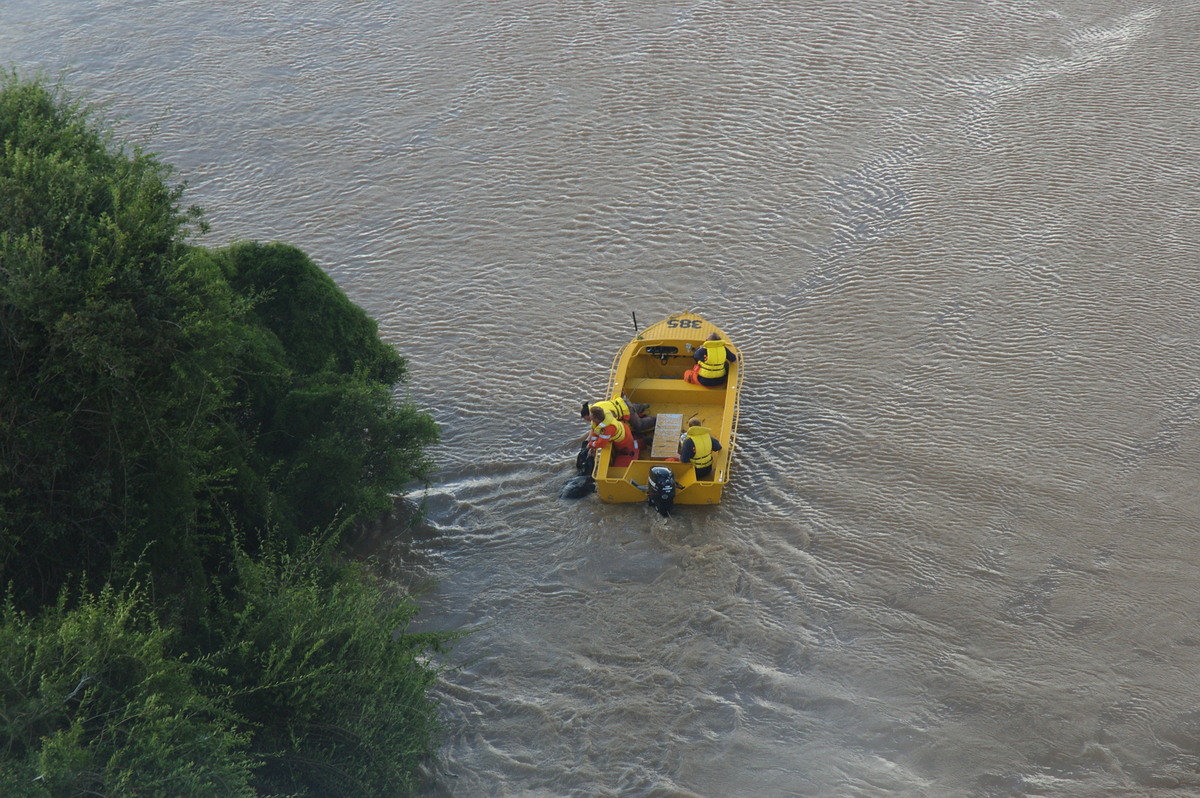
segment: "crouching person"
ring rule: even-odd
[[[598,402],[593,406],[599,406],[606,412],[611,414],[617,421],[626,423],[634,433],[641,435],[648,435],[652,433],[656,422],[656,415],[645,415],[649,405],[630,402],[622,396],[618,395],[612,399]],[[581,411],[581,417],[586,418],[590,417],[591,404],[584,402]]]
[[[598,452],[606,446],[612,445],[612,465],[619,467],[626,466],[638,457],[638,443],[628,423],[620,421],[599,405],[593,405],[590,409],[591,433],[589,437],[589,447]]]

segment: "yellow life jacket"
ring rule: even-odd
[[[687,427],[686,435],[692,442],[695,448],[695,452],[690,461],[698,470],[712,465],[714,458],[712,446],[711,432],[708,428],[701,426]]]
[[[704,345],[706,352],[705,358],[699,361],[698,375],[707,379],[719,379],[727,373],[725,341],[721,340],[706,341]]]
[[[614,443],[618,443],[624,440],[626,436],[626,425],[614,416],[611,409],[605,407],[606,403],[602,402],[593,405],[590,407],[600,407],[604,412],[605,416],[603,421],[598,424],[594,421],[590,422],[593,433],[598,436],[601,435],[605,426],[612,426],[617,430],[610,440]]]
[[[595,406],[599,406],[604,410],[606,414],[611,414],[618,422],[630,416],[630,409],[620,397],[614,397],[614,399],[597,402]]]

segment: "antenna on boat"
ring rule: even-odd
[[[636,312],[631,310],[631,313],[635,329],[635,336],[638,336],[639,329],[636,318]]]

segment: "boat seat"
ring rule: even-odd
[[[634,378],[624,387],[627,392],[636,392],[640,391],[653,392],[668,390],[679,390],[701,392],[718,391],[724,388],[713,388],[693,384],[681,378]]]
[[[713,388],[692,384],[680,378],[673,379],[661,378],[635,378],[621,387],[631,400],[637,402],[646,402],[652,405],[661,403],[702,405],[709,404],[720,404],[724,402],[726,392],[722,386]]]

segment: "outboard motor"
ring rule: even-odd
[[[663,466],[655,466],[650,469],[649,474],[647,497],[648,503],[656,509],[660,515],[666,517],[670,515],[677,489],[677,485],[673,473],[670,468]]]

